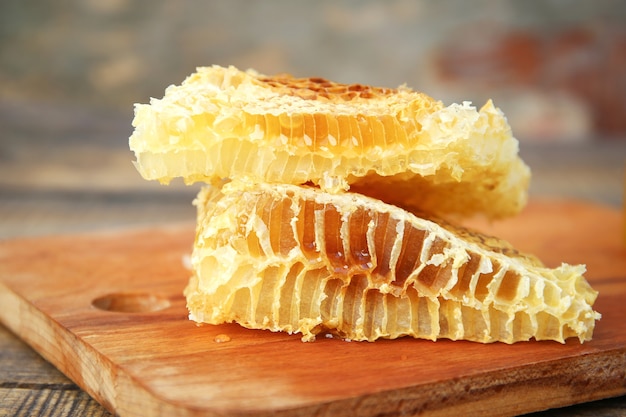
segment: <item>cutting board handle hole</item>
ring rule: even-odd
[[[130,313],[142,313],[159,311],[169,307],[170,303],[168,299],[148,293],[112,293],[97,298],[92,301],[93,306],[101,310],[113,312]]]

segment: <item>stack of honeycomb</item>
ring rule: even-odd
[[[489,102],[478,111],[468,103],[447,105],[405,87],[390,89],[336,83],[317,78],[298,79],[285,75],[269,77],[253,72],[215,66],[199,69],[180,85],[168,87],[162,100],[153,99],[149,105],[137,105],[130,145],[136,156],[136,166],[144,178],[168,182],[175,177],[207,183],[195,201],[198,211],[196,238],[191,259],[193,274],[185,291],[190,318],[203,323],[237,322],[245,327],[299,333],[306,342],[327,331],[353,341],[406,336],[511,343],[532,338],[563,341],[570,336],[589,341],[599,314],[591,309],[597,294],[584,280],[584,265],[547,268],[535,257],[519,253],[506,242],[452,225],[458,217],[480,214],[493,219],[517,214],[526,202],[530,171],[518,155],[518,146],[502,113]]]

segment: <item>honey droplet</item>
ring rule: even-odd
[[[230,336],[229,336],[225,334],[219,334],[215,336],[214,341],[217,343],[225,343],[230,341],[231,340]]]

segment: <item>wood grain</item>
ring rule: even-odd
[[[622,300],[626,292],[626,251],[619,237],[621,221],[618,211],[604,207],[565,201],[536,201],[516,220],[491,225],[474,222],[477,227],[488,229],[539,255],[549,265],[562,261],[587,263],[589,281],[601,292],[595,307],[603,314],[592,341],[581,345],[574,339],[563,345],[551,342],[531,342],[512,345],[404,339],[363,344],[326,338],[305,344],[295,335],[246,330],[234,325],[197,327],[186,319],[185,303],[181,293],[189,274],[183,262],[193,240],[193,226],[185,225],[107,233],[12,240],[0,243],[0,320],[108,409],[121,416],[298,415],[456,415],[507,416],[615,396],[626,393],[626,324]],[[93,300],[105,297],[119,300],[114,311],[94,307]],[[230,341],[218,344],[217,335],[228,334]],[[150,306],[163,306],[155,301],[164,302],[165,308],[150,312]]]
[[[107,417],[111,415],[69,379],[60,373],[48,362],[18,339],[14,337],[5,327],[0,326],[0,361],[2,369],[6,376],[0,383],[0,416],[29,417],[34,415],[43,416],[73,416],[78,415],[86,417]]]

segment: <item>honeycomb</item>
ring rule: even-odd
[[[480,214],[493,218],[510,216],[519,212],[526,202],[530,171],[518,155],[518,145],[503,114],[489,101],[479,110],[468,103],[445,105],[426,95],[403,86],[393,89],[338,83],[319,78],[296,78],[286,75],[266,76],[250,71],[215,66],[199,68],[181,84],[168,87],[163,98],[135,106],[134,130],[128,142],[136,157],[135,165],[144,178],[165,183],[179,177],[188,183],[211,182],[225,178],[247,178],[255,182],[297,184],[312,183],[329,192],[356,191],[401,206],[416,206],[442,217]]]
[[[198,211],[196,236],[192,256],[192,275],[184,292],[191,320],[213,324],[235,322],[250,328],[297,333],[308,342],[324,331],[352,341],[404,337],[512,343],[531,339],[559,341],[575,336],[582,342],[591,339],[598,314],[592,309],[597,293],[585,282],[583,265],[564,265],[553,269],[545,267],[536,257],[518,252],[509,243],[453,225],[451,218],[480,214],[492,219],[517,214],[525,204],[531,172],[518,155],[518,145],[502,112],[489,101],[479,109],[466,102],[449,106],[404,86],[393,89],[333,82],[322,78],[296,78],[289,75],[264,76],[256,72],[216,66],[199,68],[181,84],[168,87],[163,98],[136,105],[129,146],[136,156],[135,166],[144,178],[167,183],[180,176],[186,183],[207,182],[195,201]]]
[[[197,234],[191,259],[194,273],[185,291],[191,319],[204,323],[217,324],[234,321],[246,327],[301,334],[302,341],[310,341],[325,331],[350,340],[368,341],[406,336],[433,340],[441,339],[512,343],[531,339],[564,342],[565,338],[576,337],[582,342],[590,339],[599,314],[591,309],[597,294],[583,278],[584,266],[563,265],[554,269],[547,268],[535,257],[519,253],[508,243],[353,192],[333,194],[312,186],[231,181],[222,186],[208,186],[202,189],[195,202],[198,210]]]

